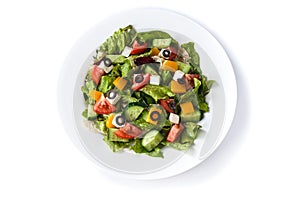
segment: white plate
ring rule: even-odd
[[[224,138],[228,131],[232,122],[236,108],[237,94],[236,82],[234,72],[228,56],[222,47],[218,42],[209,32],[196,22],[182,15],[171,11],[159,9],[148,9],[147,8],[131,10],[113,16],[91,28],[74,46],[69,53],[65,61],[61,71],[58,88],[58,101],[60,114],[66,131],[74,143],[84,154],[98,165],[101,170],[117,175],[137,179],[155,179],[164,178],[176,175],[186,171],[194,167],[199,164],[215,151]],[[164,153],[165,159],[154,158],[143,155],[126,152],[118,153],[113,153],[106,144],[102,141],[102,135],[92,133],[84,124],[81,113],[84,109],[84,105],[82,95],[80,88],[82,84],[95,50],[99,46],[118,28],[126,26],[131,23],[138,31],[145,30],[153,30],[157,29],[166,31],[174,37],[180,44],[189,41],[195,42],[195,47],[200,56],[201,69],[208,78],[216,81],[209,95],[207,96],[210,108],[210,112],[206,114],[204,120],[202,120],[203,130],[193,147],[185,153],[168,148],[165,149]]]

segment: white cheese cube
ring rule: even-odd
[[[106,66],[103,68],[105,72],[105,73],[109,73],[113,68],[115,66],[111,65],[110,67],[106,67]]]
[[[159,85],[160,83],[160,79],[161,79],[159,75],[151,75],[150,78],[150,84],[155,85]]]
[[[177,114],[171,113],[170,113],[169,117],[169,121],[173,123],[178,124],[180,119],[180,118]]]
[[[112,123],[115,127],[120,128],[124,126],[125,124],[125,119],[121,114],[116,114],[113,119]],[[120,124],[120,123],[117,123],[117,119],[119,122],[123,121],[124,123]],[[121,117],[121,121],[120,119]]]
[[[182,77],[186,74],[185,73],[179,70],[175,71],[175,72],[173,76],[173,80],[177,81],[179,79],[184,78]]]
[[[106,97],[106,98],[109,102],[110,104],[114,105],[120,100],[121,96],[120,97],[117,93],[116,96],[113,98]]]
[[[130,54],[132,50],[132,48],[127,46],[125,46],[125,47],[121,54],[122,55],[126,57],[128,57]]]

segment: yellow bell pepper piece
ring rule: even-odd
[[[186,114],[193,113],[195,111],[192,103],[190,102],[187,102],[180,104],[182,114]]]
[[[147,122],[152,124],[157,125],[157,124],[159,120],[152,120],[151,118],[151,114],[156,111],[160,114],[162,113],[162,110],[161,109],[152,107],[150,110],[146,120]],[[159,118],[159,116],[156,117]]]
[[[168,60],[165,60],[162,65],[162,69],[167,70],[174,72],[178,70],[178,66],[177,62]]]
[[[99,99],[102,94],[101,92],[94,90],[90,91],[89,94],[90,98],[91,98],[96,101]]]
[[[110,114],[107,119],[106,122],[106,127],[109,128],[115,128],[115,127],[112,123],[112,122],[114,118],[114,114]]]
[[[171,91],[174,93],[185,93],[186,91],[186,86],[185,84],[181,84],[176,81],[172,80],[171,83]]]
[[[123,90],[126,85],[128,81],[122,78],[123,77],[119,77],[115,79],[113,83],[119,90]]]
[[[159,54],[160,50],[156,47],[155,47],[151,49],[151,56],[157,56]]]

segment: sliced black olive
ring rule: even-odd
[[[170,50],[167,49],[163,50],[162,54],[164,56],[162,57],[169,58],[171,53]]]
[[[175,110],[176,108],[176,104],[175,100],[171,100],[168,106],[169,106],[170,109]]]
[[[177,79],[177,82],[181,84],[185,84],[185,79],[183,78],[179,78],[181,79]]]
[[[125,118],[121,115],[119,116],[117,116],[116,119],[116,123],[120,126],[124,125],[125,123]]]
[[[139,74],[140,75],[136,75],[135,78],[135,82],[137,83],[141,83],[144,79],[143,75]]]
[[[105,66],[107,67],[111,66],[112,62],[109,58],[104,58],[104,60],[103,61]]]
[[[107,93],[107,97],[110,99],[112,99],[116,97],[117,95],[116,91],[112,90],[111,90]]]
[[[158,121],[160,118],[160,113],[157,111],[153,111],[150,115],[151,120],[154,121]]]

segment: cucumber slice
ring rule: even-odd
[[[146,149],[149,151],[153,150],[163,139],[164,138],[160,132],[156,130],[152,130],[146,134],[142,140],[142,144],[145,148]]]
[[[132,121],[136,120],[143,111],[144,110],[144,106],[141,105],[141,104],[133,102],[134,103],[129,103],[124,109],[124,115],[127,121]]]
[[[96,112],[95,113],[93,108],[94,106],[90,104],[88,105],[87,114],[87,119],[91,121],[95,120],[96,119],[98,114]]]
[[[170,38],[166,38],[168,39],[154,39],[152,44],[153,44],[154,47],[161,48],[165,48],[170,46],[172,41],[172,39]]]
[[[144,68],[144,72],[147,74],[148,73],[152,75],[158,75],[157,71],[152,67],[149,65],[145,65]]]
[[[199,110],[195,110],[193,113],[185,114],[180,114],[181,122],[196,122],[200,121],[201,116],[201,112]]]
[[[119,129],[111,128],[109,128],[108,130],[107,137],[108,141],[117,142],[129,142],[129,140],[127,139],[121,138],[114,134],[115,131]]]

